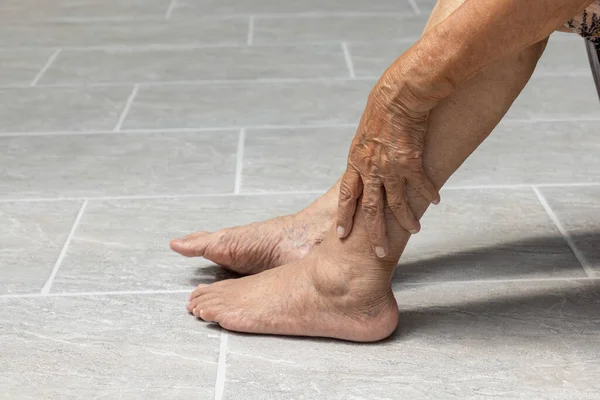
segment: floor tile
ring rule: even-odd
[[[294,17],[264,18],[256,17],[254,25],[254,43],[279,43],[333,41],[360,41],[412,39],[418,39],[425,25],[426,19],[409,15],[404,16],[360,16]]]
[[[73,1],[69,0],[4,0],[0,6],[0,21],[12,21],[26,22],[56,20],[64,20],[82,18],[88,19],[119,18],[164,17],[169,4],[170,0],[105,0],[101,2],[90,0]]]
[[[122,50],[108,51],[63,52],[44,76],[41,83],[59,84],[63,83],[72,84],[91,82],[137,82],[191,80],[208,80],[276,78],[349,77],[341,45],[330,45],[308,46],[270,46],[210,48],[189,50],[121,51]]]
[[[353,63],[355,73],[357,77],[366,76],[373,76],[377,77],[381,76],[386,69],[403,53],[413,45],[414,41],[403,41],[401,42],[382,42],[360,43],[352,43],[348,45],[349,52]]]
[[[389,12],[400,12],[413,13],[409,1],[381,0],[375,0],[368,2],[357,0],[347,0],[343,2],[311,0],[298,2],[270,0],[256,0],[252,1],[236,0],[210,0],[206,1],[184,0],[178,0],[177,5],[173,12],[173,18],[196,16],[215,15],[260,14],[328,13]]]
[[[353,127],[323,128],[283,129],[261,130],[248,130],[246,134],[242,186],[242,192],[255,192],[309,190],[328,190],[344,172],[347,161],[349,147],[355,132]]]
[[[22,50],[20,51],[0,51],[0,85],[29,85],[39,72],[53,53],[53,50],[40,50],[26,51]]]
[[[600,118],[600,106],[598,102],[598,97],[593,80],[591,76],[571,77],[538,77],[532,79],[514,103],[506,118],[511,119],[553,119]]]
[[[512,190],[442,190],[442,204],[430,208],[422,221],[423,231],[412,238],[396,272],[395,282],[452,281],[563,277],[585,277],[584,271],[531,189]]]
[[[242,225],[300,211],[316,199],[317,195],[307,195],[289,196],[241,196],[198,198],[176,198],[145,200],[131,200],[91,201],[74,236],[68,252],[59,270],[51,292],[62,292],[163,289],[192,289],[199,284],[206,284],[230,276],[221,268],[204,259],[182,257],[169,249],[169,240],[199,231],[215,231],[226,227]]]
[[[234,186],[238,132],[203,132],[140,134],[107,134],[0,137],[0,165],[8,172],[0,180],[0,198],[57,197],[91,197],[133,195],[155,195],[232,193]]]
[[[562,187],[560,188],[540,188],[540,189],[551,208],[558,218],[587,262],[586,263],[592,271],[595,271],[596,275],[600,276],[600,219],[598,201],[600,198],[600,187]]]
[[[125,105],[127,99],[132,90],[131,85],[121,87],[53,88],[20,88],[0,89],[0,132],[53,131],[65,130],[69,131],[90,130],[109,130],[114,128]]]
[[[244,127],[271,125],[291,125],[342,124],[358,122],[364,108],[367,97],[375,82],[371,81],[318,80],[312,81],[281,83],[266,82],[246,83],[155,85],[141,88],[125,122],[124,128],[203,127]]]
[[[600,292],[598,283],[545,282],[480,285],[416,286],[396,292],[400,306],[400,328],[390,340],[371,345],[355,344],[324,340],[265,337],[231,334],[228,344],[225,399],[253,398],[268,399],[394,399],[399,398],[422,399],[487,399],[492,398],[561,400],[566,398],[591,400],[596,398],[600,385],[596,378],[600,370],[597,360],[600,355],[596,342],[600,331],[597,310]]]
[[[417,6],[420,11],[421,15],[425,15],[428,16],[431,12],[436,4],[437,4],[437,0],[414,0],[414,2]]]
[[[55,201],[51,202],[35,203],[26,202],[0,203],[0,294],[39,293],[49,277],[80,209],[82,202],[74,201]]]
[[[475,185],[527,184],[584,182],[600,182],[600,160],[598,156],[600,149],[600,144],[597,139],[597,131],[598,122],[563,122],[521,123],[512,122],[501,124],[496,130],[470,157],[450,180],[446,186]]]
[[[202,329],[198,321],[187,313],[185,308],[186,294],[170,295],[63,297],[15,299],[0,299],[0,351],[4,364],[0,378],[0,398],[39,399],[113,398],[134,399],[150,399],[213,398],[219,348],[219,331],[214,329]]]
[[[557,75],[562,74],[578,74],[591,76],[591,70],[588,59],[584,39],[574,34],[555,34],[550,37],[547,47],[536,68],[536,75],[547,74]],[[561,77],[556,80],[560,81]]]
[[[16,47],[20,46],[41,47],[65,47],[110,46],[114,47],[131,46],[216,44],[246,44],[248,32],[248,18],[229,18],[227,19],[202,19],[171,21],[167,20],[106,21],[66,22],[49,22],[25,24],[0,24],[0,47]]]

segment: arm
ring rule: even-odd
[[[503,58],[507,55],[518,52],[547,37],[561,25],[585,8],[592,1],[586,0],[468,0],[446,19],[428,32],[410,49],[387,70],[382,79],[381,84],[395,88],[399,97],[405,92],[413,95],[422,100],[420,106],[430,109],[435,103],[451,94],[457,87],[489,65]],[[407,75],[410,79],[398,77]]]

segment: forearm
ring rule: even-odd
[[[589,4],[590,0],[467,0],[446,19],[428,32],[387,70],[379,84],[389,94],[395,93],[394,97],[412,96],[426,108],[451,94],[457,87],[489,65],[503,58],[507,55],[518,52],[543,39]]]

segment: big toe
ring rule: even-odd
[[[210,242],[212,234],[209,232],[199,232],[183,237],[185,238],[175,239],[170,242],[170,246],[172,250],[184,256],[191,257],[199,257],[203,256],[205,251],[207,247]]]

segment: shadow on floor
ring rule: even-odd
[[[195,276],[190,279],[190,285],[197,286],[203,284],[211,284],[220,281],[230,279],[236,279],[242,276],[226,269],[218,265],[213,264],[197,268],[195,271]]]
[[[453,338],[468,337],[489,338],[499,336],[539,337],[551,335],[600,335],[600,280],[564,282],[560,285],[553,285],[541,282],[533,282],[505,285],[505,293],[491,295],[487,290],[456,285],[451,288],[440,289],[448,293],[448,305],[426,305],[404,309],[400,304],[400,325],[392,339],[401,340],[407,336],[420,335],[431,335],[441,338],[445,336]],[[472,295],[479,298],[475,300],[467,300]],[[490,294],[487,299],[484,294]]]
[[[536,237],[525,241],[504,243],[500,245],[463,251],[449,248],[444,250],[443,244],[436,246],[435,253],[445,252],[444,255],[405,263],[401,260],[394,278],[394,283],[414,282],[501,279],[529,279],[555,277],[585,277],[585,272],[565,240],[561,237]],[[590,261],[600,258],[600,232],[591,232],[572,237],[578,245],[584,242]]]

